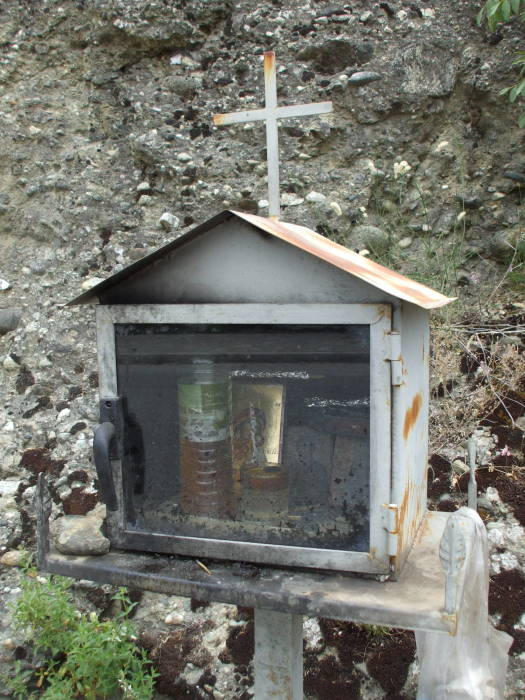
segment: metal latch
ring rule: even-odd
[[[390,346],[388,359],[390,360],[391,368],[391,386],[399,386],[403,384],[403,365],[401,351],[401,337],[399,331],[392,331],[387,334],[390,340]]]
[[[386,510],[386,521],[385,528],[387,532],[387,554],[394,557],[397,553],[397,547],[398,543],[397,539],[399,534],[399,508],[397,504],[383,504],[383,506]]]

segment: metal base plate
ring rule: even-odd
[[[42,570],[56,574],[173,595],[190,597],[205,601],[215,601],[302,615],[314,616],[411,629],[455,633],[457,615],[444,612],[445,578],[439,559],[439,544],[449,513],[428,512],[419,531],[418,537],[398,579],[394,581],[380,581],[357,575],[264,567],[234,562],[206,560],[204,568],[195,558],[140,553],[114,550],[105,555],[79,557],[63,555],[51,548],[46,519],[43,507],[39,513],[38,562]]]

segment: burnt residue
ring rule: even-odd
[[[339,698],[360,698],[360,681],[358,676],[351,673],[341,665],[335,655],[326,655],[320,660],[316,653],[306,653],[304,657],[304,691],[306,696],[321,700],[335,700]]]
[[[483,494],[489,486],[496,488],[502,500],[511,508],[514,515],[521,525],[525,527],[525,481],[521,470],[516,468],[516,464],[500,465],[495,468],[483,467],[476,470],[476,478],[478,489],[478,494]],[[464,494],[467,492],[469,475],[464,473],[459,479],[457,483],[458,489]],[[509,461],[514,462],[513,458]]]
[[[82,487],[72,488],[71,492],[63,501],[64,514],[69,515],[85,515],[94,508],[98,501],[98,497],[96,493],[92,493],[86,492]]]
[[[513,427],[508,425],[493,425],[490,432],[498,438],[498,445],[502,446],[502,447],[506,445],[514,450],[525,451],[525,435],[524,431],[517,427]]]
[[[368,672],[379,684],[389,699],[402,698],[401,691],[406,681],[410,665],[414,661],[416,648],[414,633],[403,630],[389,630],[373,635],[373,650],[369,655],[366,663]]]
[[[181,627],[167,634],[156,637],[148,632],[142,632],[139,639],[139,643],[147,652],[152,663],[159,675],[156,684],[157,692],[176,698],[180,697],[197,698],[207,697],[195,687],[191,687],[180,677],[187,663],[191,663],[198,667],[203,667],[211,662],[211,656],[202,646],[202,640],[199,625],[193,625],[188,627]]]
[[[524,412],[525,402],[525,390],[516,391],[508,390],[499,392],[497,397],[495,397],[491,404],[485,406],[483,410],[484,418],[480,422],[481,425],[490,426],[491,428],[496,425],[511,425],[514,421],[522,416]]]
[[[219,659],[224,663],[232,663],[241,668],[246,669],[252,660],[254,655],[254,623],[251,619],[246,625],[236,626],[231,629],[226,641],[226,647],[219,655]]]
[[[417,393],[414,397],[410,406],[407,411],[405,415],[403,426],[403,437],[406,442],[409,435],[417,420],[422,404],[422,397],[420,393]]]
[[[406,681],[409,667],[415,657],[415,642],[413,633],[402,630],[393,630],[377,626],[322,619],[319,622],[325,646],[325,654],[320,662],[317,653],[305,652],[305,692],[318,700],[333,699],[341,697],[360,698],[360,675],[355,665],[365,663],[368,671],[385,692],[385,698],[401,698],[400,692]]]
[[[520,654],[525,652],[525,634],[523,630],[514,628],[525,611],[525,577],[518,569],[504,571],[491,577],[489,589],[489,613],[501,615],[497,627],[511,635],[515,639],[510,650],[510,654]]]
[[[42,472],[56,477],[60,474],[65,464],[65,460],[56,460],[52,459],[47,449],[43,448],[31,448],[23,452],[19,466],[37,475]]]
[[[23,365],[20,369],[17,378],[15,382],[15,387],[18,394],[23,394],[28,387],[34,385],[35,381],[34,377],[32,373],[26,365]]]
[[[429,458],[428,481],[428,497],[437,499],[450,490],[451,464],[449,460],[434,452]]]

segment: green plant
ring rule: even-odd
[[[432,231],[432,222],[426,195],[410,175],[411,167],[404,161],[394,163],[394,179],[390,181],[388,188],[372,194],[371,209],[381,220],[380,225],[387,235],[379,247],[371,241],[366,244],[374,260],[390,268],[397,270],[422,283],[430,286],[449,296],[457,295],[458,274],[473,253],[467,249],[466,239],[465,210],[458,210],[449,231],[445,228],[437,232]],[[422,215],[422,234],[418,236],[417,242],[418,250],[414,254],[414,248],[406,249],[399,248],[398,240],[406,237],[413,238],[415,233],[410,228],[408,221],[410,206],[417,204]],[[385,207],[385,192],[391,196]]]
[[[490,30],[493,31],[500,24],[508,21],[515,16],[525,19],[525,0],[487,0],[480,11],[477,18],[478,24],[486,22]],[[516,83],[499,91],[503,95],[508,95],[509,101],[513,103],[517,100],[525,98],[525,52],[521,51],[516,54],[516,59],[511,63],[519,69],[520,80]],[[520,127],[525,127],[525,111],[520,117],[518,121]]]
[[[70,590],[73,582],[61,577],[37,577],[35,571],[28,569],[21,584],[22,592],[14,610],[14,623],[25,632],[37,656],[44,659],[35,671],[23,670],[19,662],[12,676],[4,679],[15,700],[42,698],[46,700],[100,700],[106,698],[120,698],[124,700],[149,700],[153,695],[155,672],[150,666],[145,651],[136,647],[133,627],[128,616],[133,606],[123,588],[113,598],[120,603],[120,612],[112,619],[101,621],[95,613],[81,614],[74,606]]]

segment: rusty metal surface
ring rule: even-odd
[[[122,270],[70,301],[68,305],[88,303],[96,303],[101,294],[168,254],[231,218],[236,217],[252,225],[259,230],[270,234],[348,273],[389,294],[426,309],[439,308],[454,300],[428,287],[374,262],[350,250],[303,226],[240,212],[226,210],[154,252]]]
[[[123,585],[161,593],[186,596],[205,601],[215,601],[291,613],[414,629],[455,633],[456,615],[444,613],[445,576],[439,560],[439,544],[449,513],[432,512],[427,514],[399,580],[382,582],[360,576],[255,566],[206,560],[205,570],[192,558],[126,552],[114,550],[104,556],[76,557],[63,555],[50,548],[45,531],[39,536],[39,561],[42,569],[52,573],[117,585]]]
[[[303,226],[257,216],[240,212],[232,212],[236,215],[257,227],[341,269],[346,271],[392,295],[415,304],[426,309],[438,308],[447,304],[453,300],[426,286],[408,278],[346,248]]]

